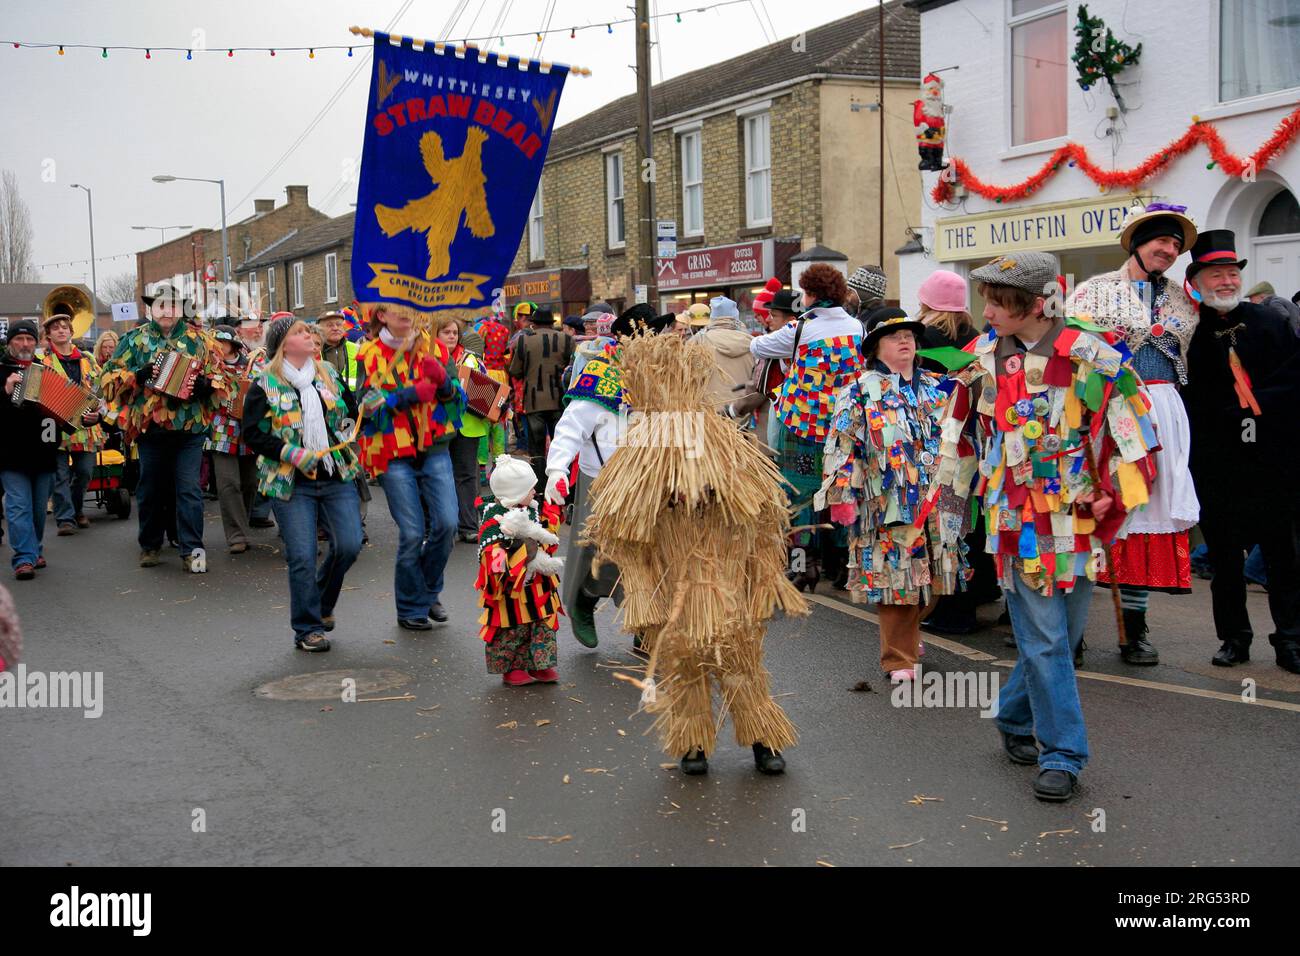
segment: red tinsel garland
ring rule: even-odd
[[[1228,151],[1215,125],[1195,120],[1183,136],[1130,170],[1107,170],[1091,162],[1085,147],[1072,141],[1058,148],[1040,170],[1019,184],[1003,187],[985,183],[972,173],[964,161],[958,158],[951,159],[951,172],[944,172],[930,194],[936,203],[952,202],[954,185],[960,183],[970,191],[995,202],[1004,202],[1022,199],[1038,189],[1055,174],[1062,162],[1069,161],[1100,186],[1133,189],[1162,172],[1167,165],[1199,143],[1207,145],[1213,161],[1206,168],[1218,165],[1227,176],[1238,176],[1250,169],[1257,172],[1267,167],[1274,157],[1287,148],[1300,132],[1300,107],[1280,121],[1270,137],[1249,158],[1243,159]]]

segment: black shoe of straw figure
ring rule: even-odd
[[[773,775],[782,774],[785,769],[785,762],[782,756],[761,743],[754,743],[752,747],[754,755],[756,769],[763,774]]]
[[[681,769],[683,773],[690,775],[702,775],[707,773],[708,769],[708,762],[702,751],[698,750],[692,750],[681,758]]]

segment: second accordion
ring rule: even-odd
[[[33,363],[20,372],[20,381],[16,384],[12,394],[13,403],[20,406],[28,402],[36,403],[67,424],[77,428],[82,427],[82,415],[96,407],[96,399],[91,391],[49,368]]]
[[[166,350],[159,353],[153,362],[152,374],[146,385],[151,389],[181,400],[189,399],[192,395],[195,382],[202,368],[201,362],[196,358],[184,352],[175,350]]]
[[[509,402],[511,390],[509,385],[500,383],[484,372],[462,366],[459,370],[459,375],[466,397],[468,411],[490,422],[497,422],[502,416]]]

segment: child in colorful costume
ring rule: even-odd
[[[849,527],[849,590],[855,602],[868,601],[878,606],[881,634],[881,667],[895,681],[913,679],[919,649],[921,616],[935,596],[955,593],[963,586],[962,510],[954,504],[946,510],[936,509],[918,526],[915,522],[934,482],[940,443],[939,424],[948,398],[938,387],[940,377],[920,367],[915,350],[925,325],[898,313],[878,319],[868,331],[862,347],[870,366],[838,394],[824,455],[825,480],[814,504],[819,510],[829,504],[833,522]]]
[[[1027,252],[995,260],[971,273],[986,301],[984,316],[992,328],[968,345],[952,377],[956,384],[941,424],[941,459],[936,481],[916,521],[922,523],[948,486],[963,500],[974,490],[985,511],[989,545],[1006,598],[1020,656],[1001,695],[997,722],[1012,762],[1039,765],[1034,795],[1045,800],[1068,801],[1089,753],[1072,657],[1083,636],[1098,558],[1132,510],[1146,503],[1155,474],[1156,437],[1150,414],[1151,401],[1132,368],[1130,352],[1118,337],[1080,320],[1045,315],[1045,302],[1058,302],[1058,262],[1050,253]]]
[[[475,584],[483,611],[480,621],[488,673],[503,675],[503,683],[511,687],[558,681],[556,631],[560,612],[559,577],[564,561],[555,555],[558,545],[559,509],[551,504],[539,507],[534,500],[537,478],[527,462],[504,454],[496,460],[490,484],[494,498],[480,499],[479,573]]]

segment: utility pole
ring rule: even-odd
[[[639,125],[637,159],[639,227],[638,238],[640,249],[638,275],[647,292],[647,301],[658,314],[657,275],[655,256],[657,236],[654,190],[653,138],[651,96],[651,74],[649,0],[636,0],[635,14],[637,31],[636,68],[639,109]]]
[[[885,71],[885,31],[884,0],[878,0],[879,79],[879,203],[878,229],[879,261],[880,268],[885,269],[884,225],[885,221],[885,180],[884,176],[885,162],[885,87],[884,83]]]

